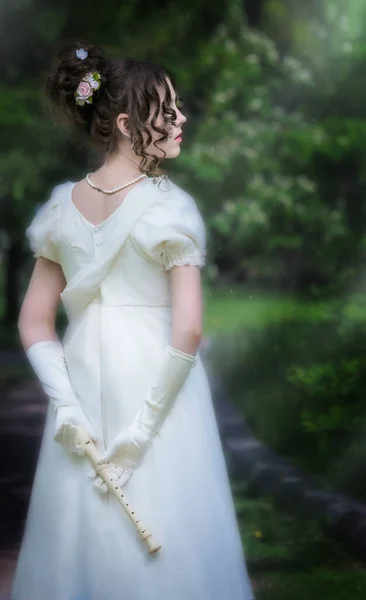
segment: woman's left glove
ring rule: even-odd
[[[101,476],[97,474],[93,466],[91,465],[89,466],[88,477],[94,480],[93,484],[98,490],[98,491],[104,494],[108,491],[108,487]],[[119,485],[124,485],[120,483],[121,477],[123,473],[123,468],[118,466],[114,464],[108,474],[109,479],[115,482]]]
[[[139,414],[128,428],[116,436],[109,445],[107,449],[100,457],[99,464],[115,459],[114,462],[116,466],[118,475],[117,480],[118,485],[121,487],[128,481],[142,461],[148,448],[151,444],[152,438],[151,439],[143,435],[138,425],[141,414]],[[97,482],[94,484],[97,486]]]
[[[179,392],[196,362],[196,356],[185,353],[171,346],[167,346],[159,375],[142,407],[138,412],[130,425],[114,438],[100,458],[99,464],[116,458],[115,462],[122,467],[123,471],[118,481],[120,486],[124,485],[133,474],[135,469],[140,465],[153,439],[159,431],[169,412]]]

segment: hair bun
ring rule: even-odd
[[[87,73],[99,72],[100,78],[100,89],[105,81],[105,76],[108,62],[104,56],[104,50],[100,46],[92,44],[85,40],[78,39],[69,39],[61,45],[54,59],[48,76],[46,82],[46,92],[54,107],[74,122],[81,131],[87,131],[90,124],[90,111],[92,108],[92,104],[86,104],[81,107],[76,103],[75,93],[81,81]],[[93,103],[98,99],[99,89],[96,89],[94,94]]]

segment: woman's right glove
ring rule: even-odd
[[[99,464],[112,460],[120,466],[123,470],[117,484],[121,486],[127,482],[143,459],[153,439],[159,431],[169,412],[179,392],[196,362],[196,356],[185,353],[171,346],[167,346],[159,375],[142,407],[137,413],[129,427],[114,438],[100,458]]]
[[[97,436],[93,427],[80,405],[78,396],[71,383],[64,355],[63,346],[59,340],[39,341],[30,346],[25,353],[56,413],[54,439],[68,450],[80,454],[84,454],[82,447],[78,444],[77,429],[79,425],[83,426],[92,439],[96,442]]]
[[[82,447],[78,442],[78,427],[81,426],[85,429],[94,442],[96,439],[96,434],[91,424],[80,407],[75,405],[76,406],[62,406],[56,409],[54,440],[62,445],[71,452],[75,452],[80,455],[84,455],[85,453]]]

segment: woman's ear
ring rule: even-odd
[[[131,134],[129,128],[128,120],[129,118],[127,114],[125,113],[120,113],[117,117],[116,119],[116,123],[119,130],[123,135],[124,136],[130,139],[131,139]]]

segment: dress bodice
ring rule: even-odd
[[[85,218],[72,201],[73,182],[67,182],[55,187],[50,198],[37,212],[26,232],[35,257],[43,256],[60,264],[63,270],[67,284],[60,296],[70,319],[80,313],[90,301],[100,301],[105,304],[170,305],[169,271],[175,265],[191,265],[204,266],[206,253],[206,235],[204,222],[193,198],[170,180],[164,181],[148,178],[133,187],[113,213],[99,224],[95,226]]]

